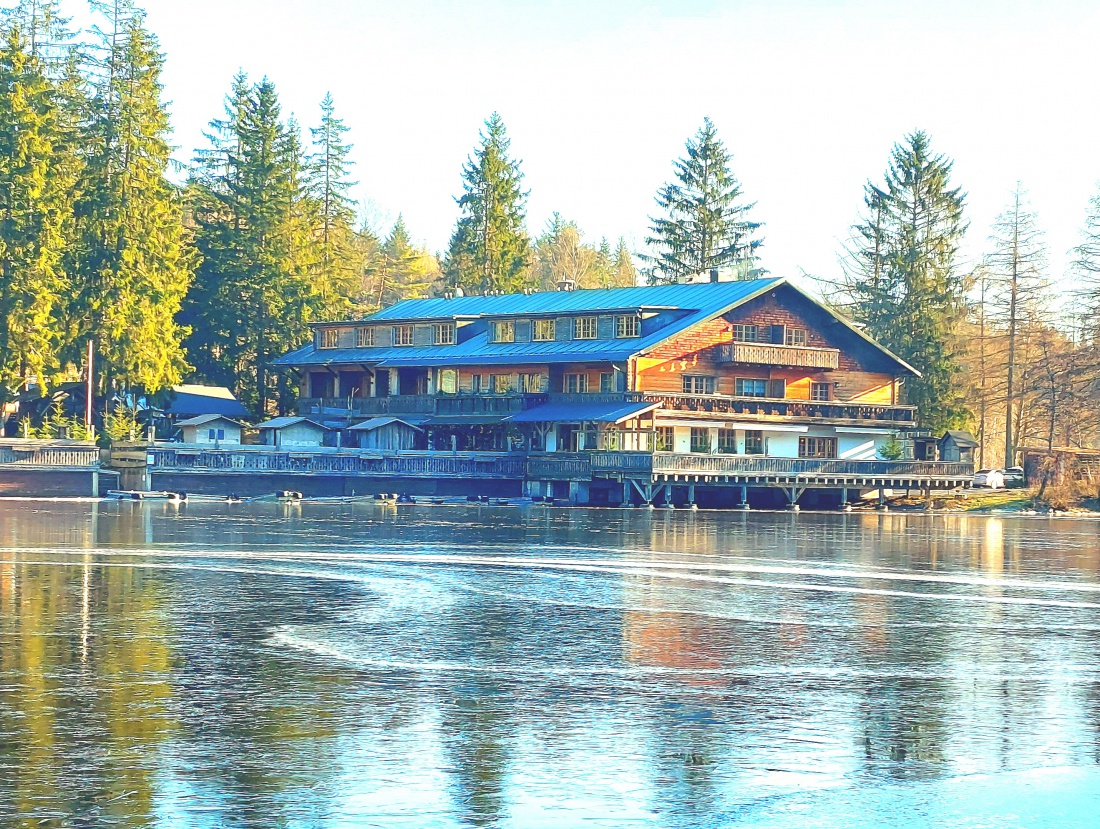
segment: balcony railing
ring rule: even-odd
[[[464,394],[466,395],[442,395],[435,398],[435,414],[452,416],[490,414],[498,414],[504,416],[520,412],[546,402],[549,396],[545,394],[487,395]]]
[[[422,452],[380,453],[376,451],[308,448],[298,451],[289,450],[272,451],[270,447],[244,447],[225,449],[157,446],[149,450],[153,458],[152,471],[199,472],[297,473],[324,475],[350,475],[374,477],[455,478],[489,478],[522,479],[525,471],[525,456],[520,453],[463,452],[456,453]]]
[[[578,480],[587,479],[591,476],[590,453],[533,453],[528,456],[526,468],[527,478],[531,480],[543,481],[558,480]]]
[[[968,463],[933,461],[902,461],[786,458],[753,456],[668,453],[655,453],[653,457],[653,472],[662,474],[697,473],[712,475],[735,475],[739,477],[786,475],[794,476],[805,475],[818,477],[901,478],[936,478],[967,479],[973,475],[973,465]]]
[[[759,364],[786,367],[801,367],[825,369],[837,369],[839,365],[839,349],[742,342],[734,342],[719,346],[719,362],[728,362],[744,364]]]
[[[766,420],[814,420],[821,419],[881,425],[911,426],[915,421],[915,406],[875,405],[849,402],[796,400],[773,398],[753,398],[710,395],[666,394],[646,392],[645,399],[661,403],[664,412],[691,412],[703,414],[736,416]]]
[[[346,415],[349,411],[354,415],[371,416],[389,414],[432,414],[435,410],[435,398],[425,395],[402,395],[398,396],[357,398],[300,398],[298,405],[298,413],[305,417],[312,415]]]
[[[74,468],[97,468],[100,464],[100,450],[94,443],[78,441],[49,441],[18,439],[0,439],[0,465],[6,465],[23,467]]]

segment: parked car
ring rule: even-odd
[[[1026,477],[1023,467],[1011,467],[1003,470],[1002,475],[1003,475],[1004,485],[1007,488],[1017,488],[1026,486]]]
[[[992,489],[1004,488],[1005,484],[1005,480],[1003,471],[999,469],[983,469],[977,471],[974,476],[972,482],[972,487],[986,487]]]

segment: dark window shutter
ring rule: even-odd
[[[785,344],[785,325],[770,325],[770,342],[773,344]]]
[[[774,379],[768,381],[768,397],[778,399],[785,398],[785,380],[781,379]]]

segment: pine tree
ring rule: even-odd
[[[194,287],[185,304],[183,318],[193,329],[187,346],[201,377],[232,387],[257,414],[267,414],[273,401],[282,410],[290,398],[289,388],[272,382],[269,365],[274,357],[303,343],[309,336],[308,324],[323,317],[325,303],[314,276],[320,258],[311,201],[305,186],[300,138],[293,123],[283,123],[275,87],[266,79],[252,87],[239,75],[226,102],[226,119],[211,122],[210,148],[202,152],[190,186],[196,230],[196,245],[202,257]]]
[[[7,32],[0,50],[0,395],[6,396],[33,377],[43,393],[60,365],[59,352],[62,344],[61,315],[64,288],[63,253],[71,224],[76,172],[63,148],[64,136],[59,121],[56,90],[46,76],[44,64],[31,54],[17,24]]]
[[[404,299],[424,298],[430,294],[432,285],[440,274],[438,260],[425,249],[413,244],[402,215],[399,215],[390,234],[381,245],[378,259],[371,275],[373,282],[372,298],[374,307],[386,307]]]
[[[625,238],[620,237],[617,248],[613,268],[613,287],[632,287],[637,285],[637,272],[635,264],[626,242]]]
[[[481,136],[481,144],[463,167],[464,194],[457,200],[462,212],[451,238],[447,259],[447,275],[451,285],[469,292],[483,293],[489,291],[515,292],[527,284],[530,255],[530,241],[524,228],[526,192],[522,190],[522,175],[518,163],[507,156],[510,145],[503,121],[498,113],[492,113]]]
[[[907,399],[917,407],[921,424],[938,429],[962,423],[968,414],[961,401],[958,385],[960,343],[956,331],[965,313],[964,280],[956,264],[956,252],[967,227],[963,217],[964,194],[950,185],[951,163],[946,157],[932,153],[926,133],[915,132],[893,148],[884,186],[866,185],[868,215],[854,230],[854,242],[844,265],[845,287],[854,314],[871,335],[923,374],[907,382]]]
[[[993,251],[986,259],[993,276],[993,305],[997,320],[1006,333],[1007,347],[1005,413],[1005,466],[1015,466],[1015,436],[1013,430],[1014,408],[1017,404],[1017,371],[1021,339],[1026,337],[1038,321],[1049,287],[1045,274],[1046,254],[1036,216],[1029,208],[1025,191],[1018,182],[1008,208],[996,218],[991,239]]]
[[[348,316],[362,289],[362,262],[355,238],[355,206],[349,194],[355,184],[349,177],[351,145],[344,138],[349,129],[335,115],[335,105],[329,93],[322,102],[320,126],[311,130],[313,152],[307,157],[308,191],[315,204],[320,260],[317,264],[316,282],[324,304],[323,317],[332,319]]]
[[[664,215],[657,218],[651,217],[651,235],[645,240],[654,252],[642,258],[649,263],[648,273],[651,283],[671,282],[719,268],[735,268],[745,279],[760,273],[755,267],[756,252],[764,240],[753,237],[761,225],[746,218],[755,204],[742,204],[740,184],[730,171],[731,156],[718,136],[714,125],[708,117],[695,136],[686,143],[687,156],[674,162],[676,181],[665,185],[658,191],[656,200]]]
[[[73,347],[78,352],[84,337],[93,337],[98,344],[99,366],[109,383],[124,387],[137,386],[151,393],[179,382],[188,369],[181,343],[187,332],[175,320],[191,282],[194,264],[184,226],[181,196],[166,176],[171,157],[169,116],[161,99],[163,58],[154,37],[144,28],[142,16],[120,0],[109,7],[112,15],[103,44],[105,57],[85,138],[88,159],[77,209],[80,239],[75,255],[77,290],[72,313],[79,319],[80,335]]]
[[[0,29],[7,31],[18,29],[25,41],[27,52],[38,61],[43,72],[52,79],[56,78],[73,53],[76,35],[70,28],[71,19],[61,14],[61,0],[19,0],[14,6],[0,10]]]

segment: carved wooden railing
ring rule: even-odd
[[[719,361],[746,364],[758,364],[788,367],[803,367],[825,369],[839,369],[839,349],[741,342],[734,342],[719,346]]]
[[[551,480],[585,480],[591,477],[591,452],[582,452],[578,453],[533,453],[527,457],[526,472],[528,480],[546,481]]]
[[[663,411],[682,411],[724,415],[740,415],[768,419],[826,419],[840,421],[908,426],[915,423],[916,407],[908,406],[867,404],[850,402],[824,402],[770,398],[755,398],[709,395],[670,394],[645,392],[646,401],[661,402]]]
[[[746,476],[793,475],[836,476],[854,476],[866,478],[915,477],[966,479],[973,475],[973,464],[937,461],[906,461],[780,458],[754,456],[656,453],[653,457],[653,472],[658,473],[693,473]]]

